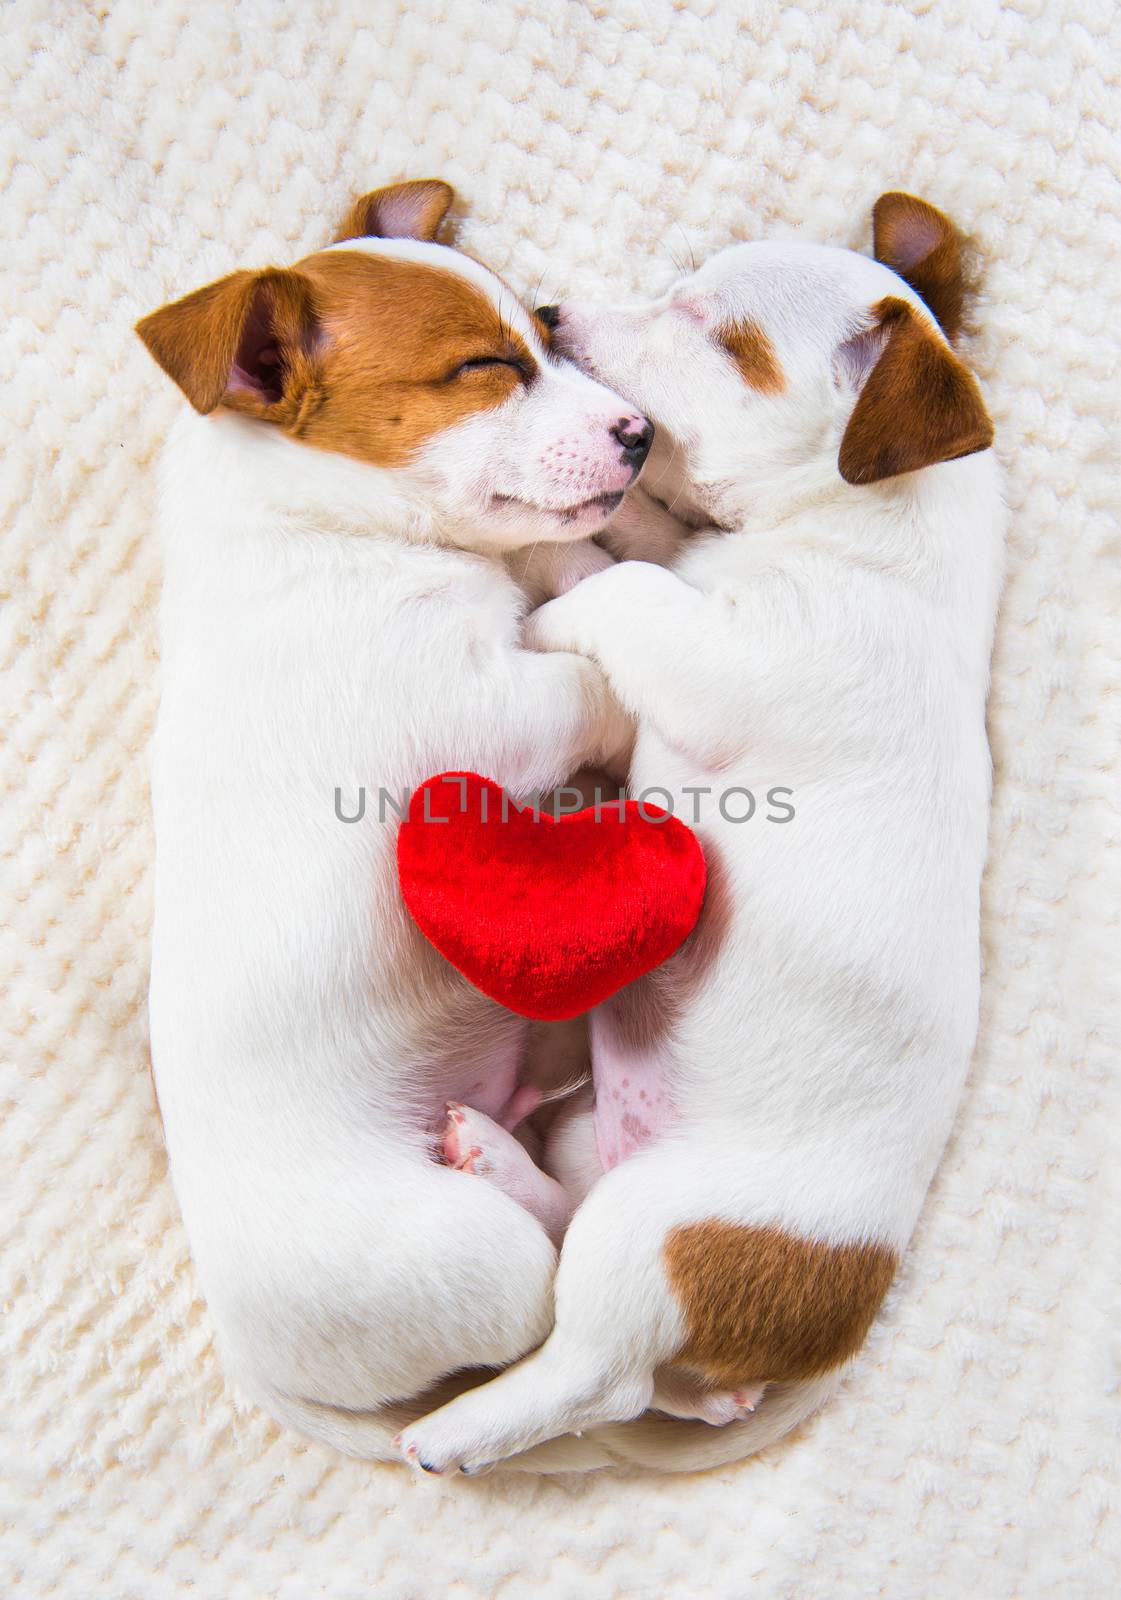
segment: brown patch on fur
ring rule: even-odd
[[[433,242],[454,199],[454,190],[443,180],[417,180],[384,187],[361,196],[351,204],[335,236],[336,242],[363,237],[406,237]]]
[[[504,323],[486,294],[452,271],[359,251],[333,250],[308,257],[293,269],[238,273],[144,318],[136,328],[153,355],[201,413],[220,405],[272,424],[308,444],[389,468],[407,463],[430,437],[478,412],[497,407],[536,372],[536,363],[525,341]],[[497,363],[460,371],[464,363],[477,360]]]
[[[526,343],[502,321],[493,303],[473,285],[456,274],[414,263],[335,250],[302,263],[321,309],[320,324],[325,339],[313,404],[305,407],[294,432],[308,443],[387,466],[404,464],[429,438],[480,411],[500,406],[537,368]],[[505,362],[460,372],[463,363],[481,359]]]
[[[785,376],[771,344],[764,331],[753,321],[729,324],[718,333],[718,341],[734,359],[746,383],[761,392],[770,394],[781,393],[785,387]]]
[[[923,299],[950,340],[955,340],[961,328],[965,294],[959,234],[948,217],[924,200],[903,192],[889,192],[881,196],[873,208],[874,258],[899,274]]]
[[[872,309],[889,340],[862,388],[841,442],[838,465],[842,477],[852,484],[867,484],[988,449],[993,441],[993,427],[975,379],[949,347],[905,301],[889,296]]]
[[[736,1388],[751,1382],[779,1382],[806,1379],[845,1362],[859,1349],[894,1275],[898,1257],[890,1247],[874,1244],[833,1246],[794,1237],[774,1227],[750,1227],[714,1220],[672,1228],[663,1247],[669,1280],[685,1316],[688,1338],[673,1360],[696,1370],[717,1388]]]

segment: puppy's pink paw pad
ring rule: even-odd
[[[456,1103],[449,1102],[446,1108],[446,1119],[444,1129],[439,1142],[439,1150],[441,1158],[446,1165],[456,1167],[460,1165],[464,1145],[463,1132],[467,1119],[465,1109]]]
[[[469,1148],[464,1156],[455,1163],[456,1169],[462,1171],[480,1175],[490,1170],[488,1164],[483,1161],[483,1153],[480,1146],[474,1145]]]
[[[446,1120],[439,1142],[440,1157],[445,1164],[458,1170],[482,1176],[494,1173],[496,1165],[494,1153],[487,1148],[497,1143],[501,1145],[509,1136],[485,1115],[459,1103],[449,1102],[446,1108]]]

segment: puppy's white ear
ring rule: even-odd
[[[335,238],[336,243],[359,237],[411,239],[433,241],[454,199],[454,190],[442,180],[419,180],[389,186],[366,194],[352,203]]]
[[[309,382],[316,323],[309,283],[295,271],[268,270],[260,272],[240,271],[173,302],[140,320],[135,329],[152,355],[200,413],[210,413],[220,404],[253,415],[282,420]]]
[[[860,390],[840,445],[838,464],[841,476],[851,484],[868,484],[987,449],[993,441],[993,427],[974,377],[934,329],[905,301],[889,297],[873,308],[874,324],[841,347],[836,356],[839,377]]]
[[[951,220],[929,203],[910,194],[892,191],[880,196],[873,209],[874,259],[895,271],[920,295],[950,340],[956,339],[961,327],[965,293],[959,236]]]

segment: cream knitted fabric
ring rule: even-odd
[[[445,1595],[526,1600],[764,1596],[764,1600],[1084,1600],[1121,1592],[1116,1509],[1117,1088],[1107,1005],[1118,940],[1117,780],[1118,592],[1116,381],[1119,354],[1117,10],[1110,0],[838,0],[825,5],[719,0],[345,0],[328,3],[16,0],[3,9],[1,413],[4,419],[3,796],[3,1320],[5,1498],[0,1510],[0,1590],[8,1597],[126,1600],[436,1600]],[[897,185],[930,197],[973,233],[984,286],[971,351],[992,405],[1013,511],[1011,562],[990,710],[998,780],[985,914],[986,1001],[981,1043],[955,1135],[900,1279],[852,1379],[821,1418],[759,1460],[702,1477],[432,1482],[330,1456],[236,1405],[222,1381],[171,1191],[146,1072],[145,993],[152,851],[144,756],[158,696],[152,458],[179,402],[130,331],[136,316],[232,267],[288,260],[322,242],[350,194],[402,175],[448,177],[462,197],[462,240],[534,297],[657,288],[680,263],[732,240],[800,227],[808,238],[868,248],[872,200]]]

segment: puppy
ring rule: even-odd
[[[139,336],[190,402],[165,451],[160,511],[166,558],[162,621],[164,686],[151,770],[158,859],[150,1011],[154,1075],[177,1194],[229,1369],[262,1405],[308,1434],[358,1456],[384,1456],[403,1415],[383,1409],[461,1368],[502,1366],[542,1341],[551,1326],[555,1239],[568,1216],[565,1196],[507,1132],[533,1104],[517,1087],[528,1025],[473,990],[422,938],[403,907],[395,870],[396,823],[412,789],[442,769],[479,769],[518,796],[553,787],[582,765],[611,759],[633,735],[600,670],[583,655],[532,653],[518,643],[527,594],[510,574],[541,541],[534,582],[563,589],[571,549],[577,575],[609,560],[588,546],[643,465],[653,430],[604,385],[550,356],[548,332],[487,268],[433,240],[453,196],[446,184],[423,181],[378,191],[357,202],[336,244],[283,269],[236,272],[141,320]],[[487,1182],[473,1153],[480,1128],[488,1140]]]
[[[911,1233],[951,1121],[976,1034],[979,991],[978,907],[991,785],[984,710],[1006,521],[988,416],[976,383],[952,347],[964,299],[957,238],[947,218],[923,202],[892,193],[875,210],[875,259],[798,242],[733,246],[649,306],[603,309],[572,303],[544,309],[557,345],[655,419],[658,437],[645,483],[693,525],[669,569],[633,559],[592,577],[532,616],[526,636],[542,650],[579,651],[598,664],[638,725],[630,791],[669,790],[676,813],[698,829],[710,867],[710,890],[698,930],[676,958],[594,1013],[595,1103],[591,1121],[567,1116],[553,1158],[584,1187],[602,1170],[566,1234],[556,1284],[556,1328],[538,1353],[404,1431],[407,1460],[471,1473],[548,1437],[629,1418],[648,1405],[729,1424],[694,1461],[732,1460],[768,1443],[821,1403],[864,1338]],[[767,823],[762,796],[787,791]]]

